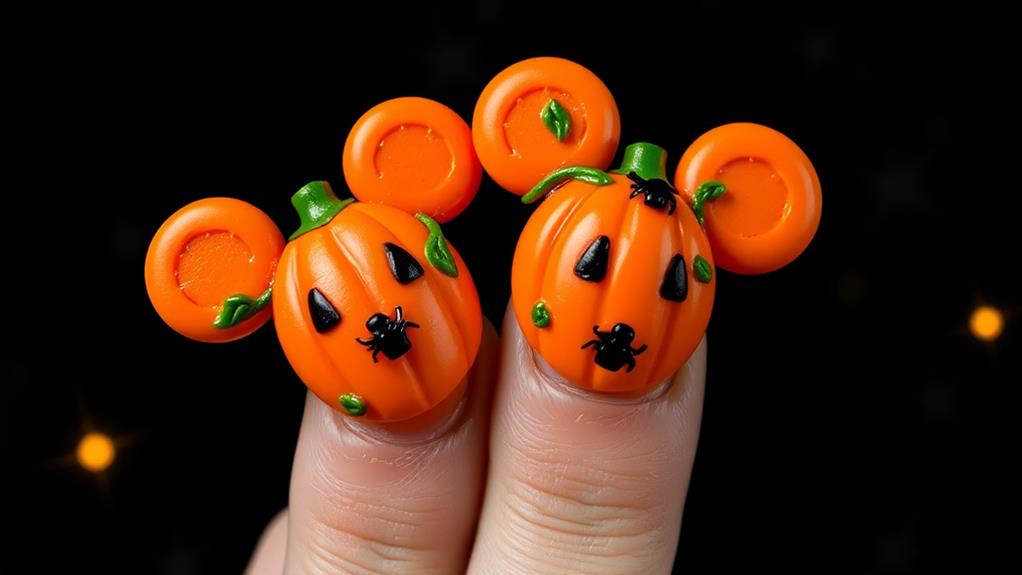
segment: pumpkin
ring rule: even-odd
[[[313,182],[292,197],[303,224],[283,250],[274,279],[273,314],[278,338],[292,367],[313,393],[336,409],[374,421],[399,421],[425,413],[456,393],[474,361],[480,345],[482,325],[480,306],[472,278],[457,252],[444,239],[438,223],[425,214],[413,215],[389,206],[337,199],[326,182]]]
[[[557,372],[580,387],[611,393],[634,394],[650,389],[680,369],[700,342],[709,320],[714,297],[713,260],[708,240],[693,212],[670,185],[665,174],[666,152],[655,145],[642,143],[627,147],[622,167],[610,175],[593,168],[570,168],[553,172],[522,200],[529,201],[553,189],[529,219],[517,244],[512,267],[512,306],[529,345]]]

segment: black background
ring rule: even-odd
[[[339,157],[346,133],[364,111],[384,99],[407,95],[433,97],[470,119],[475,99],[489,78],[518,59],[544,54],[571,58],[595,71],[613,91],[622,114],[622,141],[651,140],[670,150],[669,173],[687,145],[708,128],[735,120],[765,123],[793,137],[813,160],[824,187],[823,220],[815,241],[797,263],[763,278],[721,274],[711,327],[705,419],[679,548],[678,569],[692,574],[755,570],[826,573],[1001,572],[1018,559],[1017,537],[1019,334],[1019,144],[1019,21],[1005,8],[975,3],[896,16],[893,7],[700,4],[663,10],[627,1],[602,14],[591,6],[482,2],[449,8],[387,4],[319,10],[189,7],[168,1],[118,10],[3,7],[8,130],[14,141],[4,192],[3,231],[8,258],[1,285],[9,343],[0,350],[0,438],[6,535],[0,572],[33,572],[229,573],[241,571],[264,524],[284,505],[305,389],[288,366],[271,327],[232,345],[210,346],[182,339],[162,324],[147,301],[142,274],[146,244],[164,218],[193,199],[224,194],[256,204],[288,232],[297,224],[288,197],[305,182],[324,178],[343,189]],[[486,178],[473,206],[444,229],[472,269],[487,316],[499,323],[507,297],[512,247],[530,211]],[[112,468],[98,477],[76,466],[71,454],[85,429],[101,429],[121,445]],[[973,340],[966,327],[970,312],[983,302],[1005,310],[1006,330],[994,344]]]

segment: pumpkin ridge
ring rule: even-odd
[[[647,380],[654,369],[659,365],[663,355],[669,347],[668,342],[669,332],[676,319],[680,306],[686,305],[685,302],[669,302],[666,318],[657,334],[660,345],[652,359],[648,364],[649,367],[645,374]],[[679,252],[684,255],[685,235],[680,216],[676,214],[670,217],[673,221],[668,230],[671,235],[671,239],[672,245],[678,246]],[[688,265],[688,259],[685,259],[685,265]]]
[[[624,199],[625,209],[620,210],[621,214],[618,224],[612,228],[617,230],[613,238],[619,238],[623,237],[622,229],[625,223],[638,207],[643,206],[642,202],[632,202],[626,194],[621,194]],[[598,325],[603,326],[602,320],[606,303],[608,290],[601,288],[598,292],[594,308],[596,312],[595,316]],[[620,267],[619,263],[608,266],[608,276],[604,280],[609,285],[614,285]],[[586,363],[586,381],[593,381],[593,374],[596,366],[595,362],[591,361]],[[619,246],[621,242],[612,240],[611,248],[613,252],[611,258],[612,262],[620,262],[621,258],[615,246]],[[620,318],[614,318],[613,323],[619,322]],[[615,177],[615,185],[621,182]],[[594,383],[594,389],[598,389]]]
[[[458,345],[457,349],[461,351],[462,360],[468,370],[471,366],[468,363],[468,358],[465,352],[467,341],[465,334],[462,332],[460,324],[456,320],[456,315],[452,312],[450,304],[443,295],[445,291],[437,289],[437,284],[432,274],[424,273],[422,278],[427,284],[436,301],[437,301],[445,320],[456,336]],[[368,212],[360,212],[385,230],[402,244],[405,243],[392,231],[372,214]],[[466,266],[466,273],[469,273]],[[406,250],[408,246],[403,246]]]
[[[550,236],[551,239],[556,240],[570,220],[581,208],[587,202],[602,188],[591,184],[591,189],[575,201],[574,205],[565,213],[556,229]],[[543,291],[550,259],[555,250],[553,245],[550,250],[542,250],[540,258],[542,263],[536,268],[541,272],[534,275],[536,278],[534,289],[537,298],[545,296]],[[543,356],[542,345],[543,337],[536,337],[536,352]],[[533,326],[529,329],[539,332],[539,328]]]
[[[352,262],[352,267],[355,271],[366,297],[370,301],[376,301],[370,290],[363,271],[356,268],[355,263],[359,259],[354,257],[352,248],[346,245],[342,239],[337,234],[334,226],[330,226],[330,236],[333,240],[333,244],[337,247],[346,260]],[[402,368],[408,376],[422,409],[427,411],[433,404],[429,401],[429,397],[423,389],[417,373],[409,364],[407,356],[401,356],[397,361],[401,363]],[[350,213],[366,215],[361,209],[353,209]],[[377,225],[381,224],[370,218],[365,218]],[[389,315],[389,309],[381,311]],[[388,235],[393,236],[387,229]]]
[[[288,287],[295,302],[301,312],[303,319],[308,311],[306,306],[301,306],[303,299],[299,282],[300,277],[299,261],[307,261],[308,249],[306,245],[308,241],[297,243],[294,248],[295,252],[289,262]],[[345,375],[329,352],[318,333],[312,340],[323,356],[327,358],[333,375],[351,391],[358,393],[360,392]]]

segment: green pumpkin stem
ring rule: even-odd
[[[625,175],[633,172],[640,177],[646,180],[657,179],[668,181],[666,175],[666,169],[667,151],[661,147],[647,142],[639,142],[628,145],[625,150],[621,166],[612,172]]]
[[[309,231],[328,224],[336,214],[348,205],[354,202],[354,198],[339,200],[332,190],[328,182],[322,181],[314,181],[304,186],[293,195],[291,201],[299,215],[301,223],[300,227],[288,238],[292,240]]]

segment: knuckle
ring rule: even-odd
[[[543,559],[556,571],[561,567],[574,566],[586,572],[599,572],[612,564],[615,572],[634,572],[653,563],[661,542],[667,538],[667,505],[650,494],[658,491],[649,489],[649,474],[631,472],[604,465],[534,463],[520,466],[509,477],[503,505],[506,518],[508,544],[517,550],[516,555],[542,549],[549,555]]]
[[[369,501],[359,496],[333,493],[330,505],[311,509],[307,535],[301,539],[307,569],[298,571],[304,573],[353,573],[371,575],[386,573],[433,573],[441,570],[445,551],[433,535],[439,527],[435,504],[411,499],[398,499],[392,502]]]

